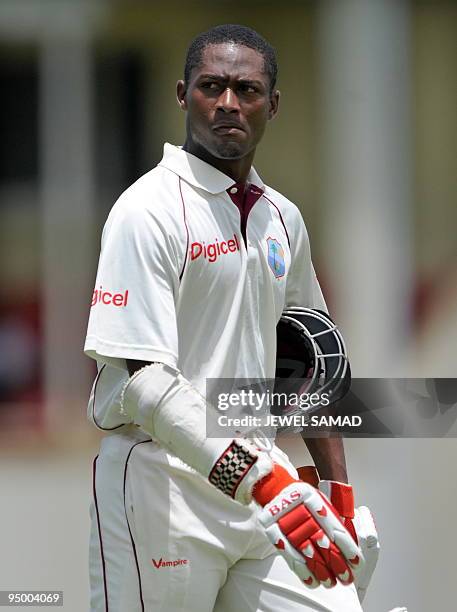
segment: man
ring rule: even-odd
[[[204,397],[206,379],[274,378],[276,354],[276,325],[285,307],[326,308],[311,262],[307,233],[298,209],[283,196],[264,184],[251,164],[267,123],[278,113],[279,93],[275,88],[277,68],[274,49],[252,29],[225,24],[198,36],[188,49],[184,79],[177,84],[178,105],[187,113],[186,138],[183,149],[166,144],[162,161],[120,196],[105,225],[85,349],[99,364],[89,404],[90,418],[101,429],[110,431],[94,464],[94,494],[90,556],[91,612],[181,611],[194,612],[314,611],[355,612],[361,610],[352,578],[363,561],[357,545],[337,517],[338,511],[311,486],[298,481],[297,472],[277,446],[270,450],[262,440],[242,438],[224,440],[205,436],[206,416],[213,414]],[[321,477],[329,481],[327,492],[337,486],[350,495],[341,441],[333,440],[308,443]]]

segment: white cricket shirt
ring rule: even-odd
[[[240,187],[229,177],[181,148],[166,144],[162,161],[125,191],[112,208],[103,231],[99,263],[84,352],[98,361],[98,372],[89,403],[89,416],[98,427],[111,430],[127,421],[119,409],[120,392],[128,376],[126,360],[159,361],[178,368],[187,379],[204,392],[206,378],[274,378],[276,356],[276,325],[285,307],[296,305],[327,310],[311,261],[308,235],[299,209],[282,195],[264,184],[253,168],[248,178],[246,196],[251,208],[242,215],[235,201]]]

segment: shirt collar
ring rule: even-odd
[[[180,147],[165,143],[163,157],[158,165],[167,168],[179,176],[184,180],[194,186],[214,194],[220,193],[227,190],[235,184],[232,178],[231,178],[197,157],[185,151]],[[261,179],[252,166],[247,181],[247,182],[253,184],[263,192],[265,187]]]

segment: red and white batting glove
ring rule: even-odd
[[[353,491],[350,485],[335,481],[321,480],[318,485],[319,489],[330,501],[339,514],[344,524],[362,551],[365,562],[363,566],[356,575],[354,580],[360,602],[362,602],[378,560],[380,547],[376,527],[371,512],[366,506],[354,507],[354,500]]]
[[[273,472],[257,483],[253,491],[253,497],[263,508],[259,514],[259,519],[271,541],[285,559],[290,567],[306,585],[312,588],[322,585],[326,587],[335,586],[337,580],[346,585],[354,582],[354,571],[363,566],[363,556],[358,546],[343,524],[329,500],[314,487],[307,483],[293,479],[285,469],[275,463]]]

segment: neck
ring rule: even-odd
[[[218,158],[214,156],[200,145],[194,142],[188,137],[183,146],[183,150],[194,155],[203,161],[209,164],[234,180],[234,182],[244,183],[246,182],[254,159],[255,149],[242,158],[238,159],[228,159]]]

